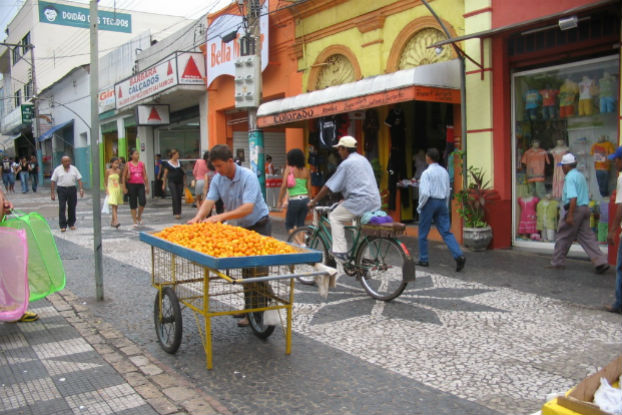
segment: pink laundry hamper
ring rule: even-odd
[[[19,229],[0,227],[0,321],[14,321],[19,320],[26,311],[29,303],[29,296],[30,296],[27,270],[28,264],[28,244],[25,230]]]

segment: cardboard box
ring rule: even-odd
[[[622,387],[617,383],[622,373],[622,355],[620,355],[606,366],[599,371],[581,381],[576,387],[572,389],[564,396],[560,396],[546,403],[542,408],[542,415],[568,415],[572,414],[589,415],[611,415],[601,410],[598,406],[593,403],[594,394],[600,385],[600,378],[605,377],[609,383],[617,387]]]

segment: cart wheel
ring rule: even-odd
[[[154,320],[155,328],[158,340],[162,349],[168,353],[173,354],[177,351],[181,343],[182,327],[182,317],[179,302],[175,293],[171,287],[166,287],[162,289],[161,314],[160,307],[159,293],[156,294],[154,305]]]
[[[248,313],[248,318],[250,326],[256,336],[262,339],[267,339],[273,332],[276,326],[268,325],[264,325],[263,320],[264,310],[259,312],[254,312]],[[264,296],[253,295],[249,297],[251,308],[256,308],[263,307],[267,304],[267,300]]]

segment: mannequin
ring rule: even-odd
[[[552,198],[552,194],[548,193],[537,205],[537,229],[541,231],[543,241],[555,241],[555,235],[558,218],[559,202]]]
[[[585,74],[579,84],[579,101],[578,116],[589,116],[593,114],[593,108],[592,99],[593,93],[595,89],[595,82],[587,76]]]
[[[552,155],[554,162],[554,170],[552,184],[552,198],[560,199],[562,195],[563,186],[564,182],[564,174],[562,168],[559,164],[563,155],[567,153],[569,149],[565,144],[564,140],[560,139],[556,141],[556,146],[548,151]]]
[[[603,113],[608,113],[616,111],[616,93],[617,83],[615,79],[609,72],[605,71],[602,78],[599,81],[600,112]]]
[[[609,179],[610,163],[607,157],[615,151],[613,144],[607,140],[608,136],[602,135],[597,142],[592,145],[591,150],[594,160],[594,165],[598,186],[601,196],[609,196],[609,191],[608,187],[609,183]]]
[[[526,165],[526,169],[527,181],[529,184],[531,194],[536,194],[539,198],[543,198],[546,192],[544,183],[545,177],[545,164],[551,164],[547,153],[544,149],[540,148],[540,144],[539,140],[532,140],[532,147],[525,152],[521,160],[521,163]]]
[[[531,88],[525,92],[524,97],[525,105],[526,119],[533,120],[537,120],[537,111],[540,104],[542,100],[540,93],[535,89]]]
[[[537,234],[537,222],[536,207],[539,201],[538,197],[532,196],[528,196],[523,198],[519,198],[518,201],[521,210],[518,233],[521,237],[536,239],[534,234]]]
[[[574,107],[577,95],[579,92],[579,88],[577,84],[568,77],[560,88],[559,95],[559,101],[560,109],[559,114],[560,118],[566,118],[574,115],[575,110]]]
[[[539,91],[542,98],[542,115],[544,120],[556,118],[556,98],[560,91],[553,89],[551,85],[547,84],[545,89]]]

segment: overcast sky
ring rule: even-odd
[[[213,12],[219,10],[234,0],[100,0],[98,4],[105,7],[116,7],[120,9],[182,16],[188,18],[197,18],[208,12]],[[5,29],[7,25],[13,18],[25,1],[23,0],[0,0],[0,27],[3,31],[0,35],[0,39],[6,39]],[[83,4],[88,8],[89,0],[73,0],[74,2]],[[54,0],[46,0],[50,2],[54,2]]]

